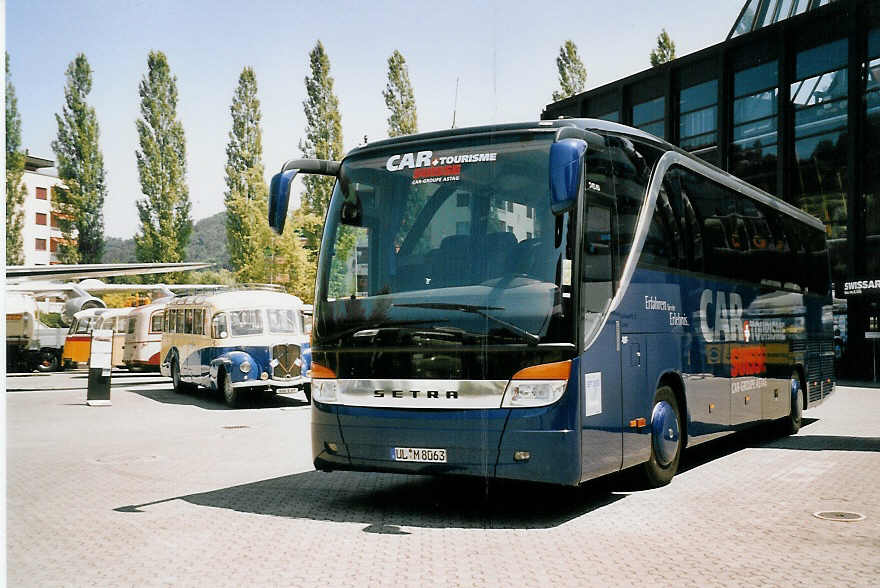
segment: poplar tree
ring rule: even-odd
[[[388,80],[383,95],[386,105],[390,112],[388,119],[388,136],[393,137],[416,133],[418,129],[416,106],[413,89],[409,78],[407,65],[404,57],[399,51],[395,50],[388,59]]]
[[[134,236],[137,259],[147,262],[177,262],[184,261],[186,247],[192,232],[191,207],[186,180],[186,147],[182,123],[178,120],[176,111],[178,96],[176,77],[172,75],[165,55],[160,51],[150,51],[147,62],[148,70],[139,85],[141,118],[136,121],[140,149],[135,151],[143,198],[136,201],[140,223],[139,233]]]
[[[230,108],[232,125],[226,150],[227,160],[225,171],[227,189],[225,193],[227,241],[232,264],[240,281],[247,282],[266,281],[272,273],[268,266],[271,261],[274,246],[266,220],[268,216],[268,189],[265,182],[262,158],[262,136],[260,103],[257,97],[257,82],[253,68],[245,67],[240,75]],[[266,255],[268,247],[270,255]]]
[[[583,91],[586,83],[587,71],[580,58],[576,46],[572,40],[566,40],[560,48],[558,56],[556,60],[558,71],[558,80],[561,88],[553,93],[552,97],[555,102],[572,96]]]
[[[25,194],[25,187],[22,182],[24,167],[25,157],[21,150],[21,122],[20,115],[17,109],[17,100],[14,87],[11,81],[9,54],[5,53],[6,81],[5,107],[6,111],[6,265],[19,265],[24,263],[22,237],[23,215],[23,206]]]
[[[664,28],[658,36],[657,39],[657,46],[650,54],[650,62],[652,66],[657,66],[675,59],[675,45]]]
[[[338,100],[333,91],[334,80],[330,75],[330,62],[323,45],[319,39],[309,55],[310,67],[310,75],[305,78],[307,98],[303,103],[307,124],[305,131],[305,138],[298,143],[304,157],[321,159],[340,160],[343,154],[343,145],[341,119]],[[331,195],[335,179],[331,177],[309,174],[302,176],[305,189],[301,198],[306,212],[317,215],[323,220]],[[316,247],[321,235],[307,235],[311,247]]]
[[[52,143],[52,148],[55,153],[59,178],[64,182],[66,189],[53,191],[61,198],[58,204],[63,209],[61,229],[65,236],[65,243],[61,257],[69,261],[74,258],[81,263],[100,263],[103,254],[104,244],[104,228],[103,207],[106,196],[105,173],[102,154],[99,145],[99,130],[95,109],[87,103],[87,97],[92,88],[92,72],[85,55],[81,53],[69,64],[66,72],[65,99],[61,114],[55,114],[58,130],[56,139]],[[75,243],[76,255],[72,252]]]

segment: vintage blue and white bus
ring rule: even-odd
[[[829,262],[823,223],[802,211],[645,132],[613,123],[582,118],[442,131],[385,140],[354,149],[341,162],[300,160],[287,162],[271,186],[270,225],[283,231],[291,179],[299,172],[336,176],[319,255],[312,340],[312,435],[316,469],[469,475],[573,485],[625,468],[640,466],[651,485],[666,485],[676,473],[683,449],[758,423],[773,421],[788,433],[800,429],[802,410],[821,401],[834,389],[833,354]]]
[[[250,395],[276,392],[281,389],[301,388],[309,400],[310,382],[307,376],[310,362],[309,341],[304,332],[301,301],[298,297],[279,292],[260,290],[236,290],[207,295],[180,296],[166,302],[164,313],[164,323],[161,337],[160,368],[162,375],[171,378],[176,391],[185,392],[201,386],[220,392],[229,406],[238,406]]]

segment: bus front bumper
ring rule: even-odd
[[[580,455],[577,431],[572,428],[553,428],[558,406],[529,409],[471,409],[457,410],[369,409],[313,402],[312,419],[312,441],[314,464],[317,470],[347,470],[418,474],[449,474],[534,481],[575,486],[580,480]],[[414,449],[445,450],[446,462],[402,461],[396,456]]]

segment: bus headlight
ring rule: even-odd
[[[327,380],[320,379],[312,381],[312,392],[314,400],[321,402],[328,403],[335,402],[337,399],[337,384],[335,380]]]
[[[549,405],[560,399],[564,392],[567,384],[567,380],[511,380],[508,384],[504,394],[504,399],[501,407],[532,407]]]
[[[240,371],[246,374],[250,372],[251,368],[251,364],[247,361],[243,361],[239,366]]]

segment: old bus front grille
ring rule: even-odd
[[[272,347],[272,356],[277,362],[273,369],[273,378],[278,379],[287,379],[299,377],[301,374],[300,361],[300,347],[295,344],[289,344],[285,345],[276,345]]]

